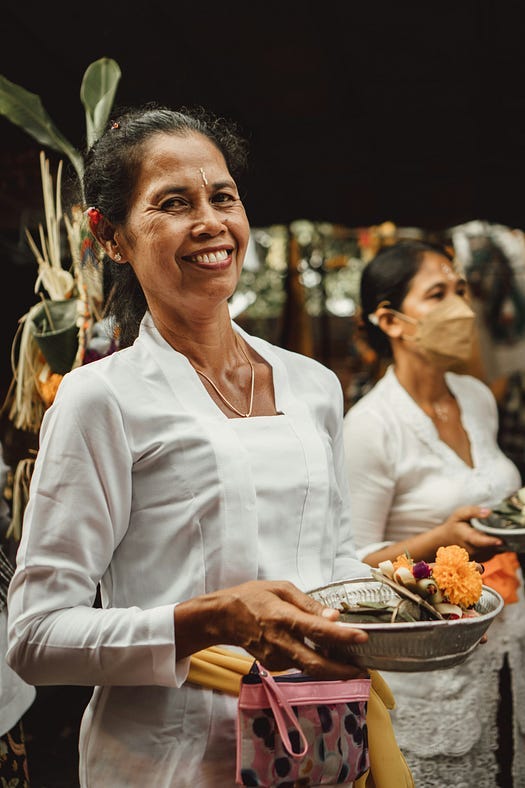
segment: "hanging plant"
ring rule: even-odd
[[[38,432],[43,412],[51,403],[61,375],[82,362],[87,335],[101,316],[103,309],[102,268],[94,249],[81,206],[73,206],[70,212],[63,212],[61,195],[62,179],[62,158],[59,162],[54,183],[48,159],[41,150],[40,159],[44,214],[44,223],[38,225],[38,240],[25,228],[26,239],[38,265],[35,289],[41,300],[21,318],[13,343],[11,358],[13,378],[4,406],[16,429]],[[68,157],[77,175],[81,195],[84,166],[82,154],[71,144],[53,121],[39,97],[0,75],[0,113],[43,145]],[[121,74],[119,65],[111,58],[101,58],[88,66],[82,79],[80,97],[85,113],[87,146],[91,146],[101,134],[108,120]],[[65,227],[68,243],[65,247],[61,242]]]
[[[86,360],[86,346],[103,315],[103,294],[102,267],[95,251],[82,206],[76,205],[68,212],[62,209],[62,158],[54,178],[48,160],[42,150],[40,156],[44,221],[38,225],[38,235],[34,237],[26,226],[25,235],[38,267],[34,290],[39,299],[19,320],[11,350],[12,381],[2,408],[15,429],[34,435],[38,433],[43,415],[52,402],[63,375]],[[46,148],[58,152],[70,161],[78,178],[80,196],[84,202],[82,184],[84,169],[83,156],[67,139],[50,117],[39,97],[0,75],[0,114],[21,128]],[[85,111],[87,148],[98,139],[108,121],[121,75],[119,65],[110,58],[102,58],[89,65],[83,77],[80,90],[80,98]],[[29,450],[30,456],[21,459],[16,465],[11,492],[13,505],[10,535],[19,541],[30,480],[37,448]],[[65,231],[67,245],[61,242]]]

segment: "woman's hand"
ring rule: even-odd
[[[369,636],[362,630],[338,623],[339,612],[323,605],[301,591],[291,583],[284,581],[250,581],[243,584],[180,603],[175,610],[175,624],[178,659],[211,645],[229,644],[243,647],[267,668],[274,671],[297,668],[312,676],[330,679],[347,679],[367,675],[366,671],[354,665],[335,661],[323,655],[331,646],[365,642]],[[317,643],[323,651],[314,649]]]
[[[490,509],[477,506],[463,506],[454,511],[443,525],[438,527],[443,545],[458,545],[467,550],[471,559],[480,562],[485,562],[501,551],[503,542],[500,538],[483,533],[475,529],[470,523],[471,518],[483,518],[490,514]]]

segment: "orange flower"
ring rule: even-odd
[[[413,561],[404,553],[397,556],[393,562],[394,571],[402,566],[411,570],[413,565]]]
[[[450,545],[448,546],[438,548],[436,555],[436,563],[440,563],[452,566],[459,566],[465,563],[468,563],[470,559],[467,551],[463,548],[457,545]]]
[[[455,545],[440,547],[437,552],[435,562],[432,573],[441,591],[451,603],[464,607],[469,607],[475,604],[481,596],[483,583],[481,574],[478,570],[476,562],[470,561],[468,553],[465,549]]]
[[[56,373],[51,373],[46,380],[41,380],[37,379],[36,383],[38,391],[46,407],[48,407],[53,403],[59,386],[62,380],[63,375]]]

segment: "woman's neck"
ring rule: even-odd
[[[162,316],[152,314],[152,318],[160,334],[173,348],[188,358],[192,365],[204,369],[212,370],[216,369],[220,370],[237,365],[239,356],[238,345],[229,312],[223,313],[203,319],[200,315],[195,319],[185,317],[183,320],[176,318],[167,320]]]
[[[427,412],[431,410],[435,411],[436,407],[450,400],[452,396],[447,386],[445,375],[445,371],[423,361],[403,358],[394,360],[394,371],[398,381],[420,407]]]

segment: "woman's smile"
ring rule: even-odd
[[[221,270],[230,266],[232,262],[232,257],[233,247],[209,249],[200,251],[191,255],[183,256],[183,260],[197,266],[209,269]]]

